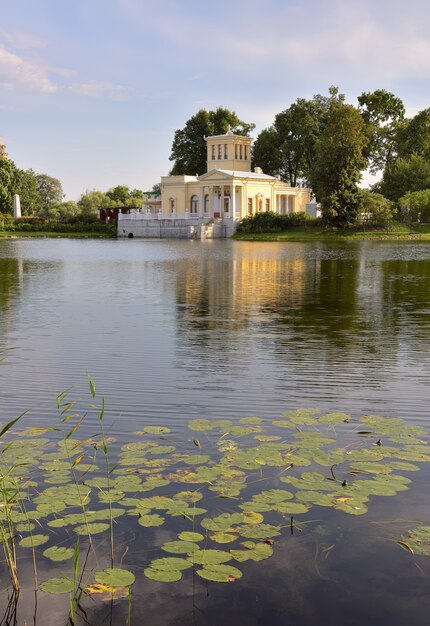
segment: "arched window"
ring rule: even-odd
[[[199,204],[197,195],[193,195],[191,198],[191,214],[197,214],[198,212],[198,204]]]
[[[205,214],[209,213],[209,194],[205,194],[204,199],[204,212]]]

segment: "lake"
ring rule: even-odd
[[[315,428],[354,450],[359,439],[378,452],[386,441],[357,420],[367,415],[401,418],[409,425],[429,429],[430,337],[430,245],[418,242],[263,243],[226,241],[17,239],[0,241],[0,368],[0,422],[7,422],[28,409],[16,429],[59,426],[57,395],[65,390],[81,403],[89,400],[88,373],[95,381],[97,403],[104,397],[106,408],[103,421],[113,459],[147,427],[163,426],[171,432],[152,434],[151,447],[173,444],[177,452],[224,455],[224,465],[242,441],[230,426],[189,429],[190,420],[231,421],[232,427],[255,423],[266,435],[291,444],[292,429],[272,423],[289,411],[300,431]],[[271,509],[263,519],[281,529],[266,545],[273,545],[273,556],[260,562],[246,561],[239,565],[243,577],[228,584],[216,583],[185,570],[181,581],[168,584],[148,579],[143,573],[151,559],[183,555],[160,553],[159,545],[176,538],[175,531],[192,530],[175,517],[156,528],[138,526],[133,515],[122,516],[116,524],[116,560],[136,575],[131,604],[123,597],[108,603],[91,596],[84,602],[90,624],[124,624],[130,611],[131,623],[219,625],[379,625],[428,624],[430,557],[413,554],[398,544],[413,527],[430,524],[428,493],[429,465],[418,462],[421,471],[405,474],[413,482],[390,498],[372,494],[365,516],[316,504],[304,514],[275,516]],[[280,480],[281,473],[264,458],[259,469],[250,466],[251,478],[242,494],[221,498],[207,488],[211,478],[198,485],[210,517],[235,512],[242,499],[251,500],[261,479],[271,489],[292,488]],[[46,626],[67,623],[68,596],[38,593],[38,620]],[[34,604],[31,553],[22,552],[22,590],[18,606],[19,623],[32,619]],[[322,414],[347,413],[351,421],[321,428],[293,411],[318,408]],[[81,439],[95,437],[100,430],[95,410],[89,409],[80,428]],[[46,559],[38,547],[39,582],[56,575],[59,566]],[[298,478],[303,471],[317,471],[338,481],[337,470],[328,465],[291,467]],[[73,545],[73,531],[66,530],[61,537],[62,545]],[[245,448],[256,444],[253,431],[243,434]],[[7,574],[1,577],[2,601],[6,607]],[[106,536],[97,534],[94,541],[106,552]],[[171,485],[149,495],[173,495]],[[94,556],[93,569],[109,566]],[[42,435],[56,442],[57,430]],[[43,482],[43,466],[33,476]],[[237,541],[219,549],[236,548]],[[202,528],[193,520],[193,532]]]

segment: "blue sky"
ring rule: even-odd
[[[59,177],[68,199],[77,199],[87,188],[105,190],[118,184],[147,189],[171,168],[169,157],[174,132],[201,107],[211,109],[221,105],[234,110],[241,119],[258,125],[254,134],[271,124],[275,115],[298,98],[326,92],[330,85],[337,85],[353,104],[360,93],[384,87],[403,99],[409,115],[430,106],[430,5],[425,0],[295,0],[220,0],[211,3],[194,0],[13,0],[0,0],[0,133],[12,158],[19,167]]]

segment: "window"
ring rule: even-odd
[[[247,147],[245,144],[244,149],[244,158],[246,161],[248,157],[247,156]]]
[[[221,160],[222,158],[222,145],[220,144],[218,144],[218,160]]]
[[[258,212],[262,212],[263,210],[263,198],[261,197],[257,197],[257,207]]]
[[[175,200],[174,198],[170,198],[170,212],[173,213],[175,212]]]
[[[228,197],[224,197],[224,211],[225,213],[229,213],[230,207],[230,198]]]
[[[228,145],[226,144],[224,144],[224,159],[228,159]]]
[[[205,194],[204,199],[204,212],[205,214],[209,213],[209,195],[207,194]]]
[[[252,215],[253,211],[253,200],[252,198],[248,198],[248,214],[251,215]]]
[[[268,211],[270,211],[270,199],[266,199],[266,206],[265,210]]]
[[[191,214],[197,214],[198,212],[198,204],[199,204],[197,195],[193,195],[191,198]]]
[[[213,143],[212,148],[212,157],[211,155],[212,160],[215,160],[215,146]]]
[[[239,154],[240,156],[239,157],[241,161],[243,158],[243,147],[241,143],[239,149]]]
[[[238,146],[239,145],[235,144],[235,158],[237,161],[238,157]]]

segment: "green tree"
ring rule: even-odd
[[[420,112],[404,124],[399,130],[397,136],[397,146],[399,157],[409,157],[414,154],[422,157],[430,162],[430,107]]]
[[[424,190],[407,193],[399,200],[399,203],[402,213],[407,217],[413,221],[417,221],[430,222],[430,188]]]
[[[396,201],[407,193],[417,191],[424,190],[430,188],[430,160],[416,154],[413,154],[408,157],[400,157],[392,162],[388,163],[384,171],[381,181],[373,186],[373,190],[381,193],[390,200]]]
[[[98,209],[111,207],[116,205],[115,201],[114,201],[106,194],[100,191],[94,190],[88,190],[82,194],[77,203],[83,216],[88,216],[93,215],[98,216]]]
[[[57,205],[62,202],[64,195],[61,182],[56,178],[43,174],[36,174],[37,188],[41,201],[42,207],[47,208],[47,209]]]
[[[14,163],[7,159],[0,159],[0,212],[5,213],[11,213],[13,209],[13,202],[14,186],[17,174],[17,169]]]
[[[310,182],[317,199],[321,202],[322,215],[326,222],[339,227],[343,227],[355,222],[360,208],[360,194],[358,186],[362,171],[366,168],[368,161],[364,155],[369,139],[362,116],[355,107],[337,100],[333,100],[325,123],[316,143],[315,150],[315,164],[310,173]]]
[[[37,174],[31,169],[24,171],[17,168],[15,178],[15,193],[20,194],[20,200],[22,215],[31,215],[39,211],[42,205],[42,199],[38,190]]]
[[[236,134],[246,136],[256,125],[241,121],[234,112],[219,106],[215,111],[200,110],[186,122],[185,127],[175,131],[170,160],[175,162],[171,171],[171,175],[200,175],[206,172],[207,160],[207,153],[205,136],[225,134],[229,128]]]
[[[369,131],[369,136],[371,140],[368,147],[368,153],[370,165],[370,171],[374,173],[385,168],[385,167],[396,155],[396,146],[398,134],[403,125],[405,114],[405,108],[403,102],[393,94],[382,89],[371,92],[364,92],[358,97],[359,109],[365,121]]]
[[[301,182],[309,183],[312,169],[316,166],[316,149],[319,138],[324,127],[327,122],[332,103],[343,103],[344,95],[339,93],[338,87],[332,86],[329,90],[329,96],[315,95],[311,100],[299,99],[288,108],[276,115],[274,125],[260,133],[253,147],[253,157],[255,164],[261,167],[267,174],[279,175],[281,179],[295,187]]]
[[[118,185],[115,187],[111,188],[106,192],[106,196],[107,196],[114,202],[122,205],[126,205],[127,201],[130,197],[130,190],[128,186],[124,185]]]
[[[382,195],[377,193],[366,190],[360,190],[360,212],[366,215],[368,221],[373,224],[377,225],[381,225],[393,218],[395,208],[393,203]]]

